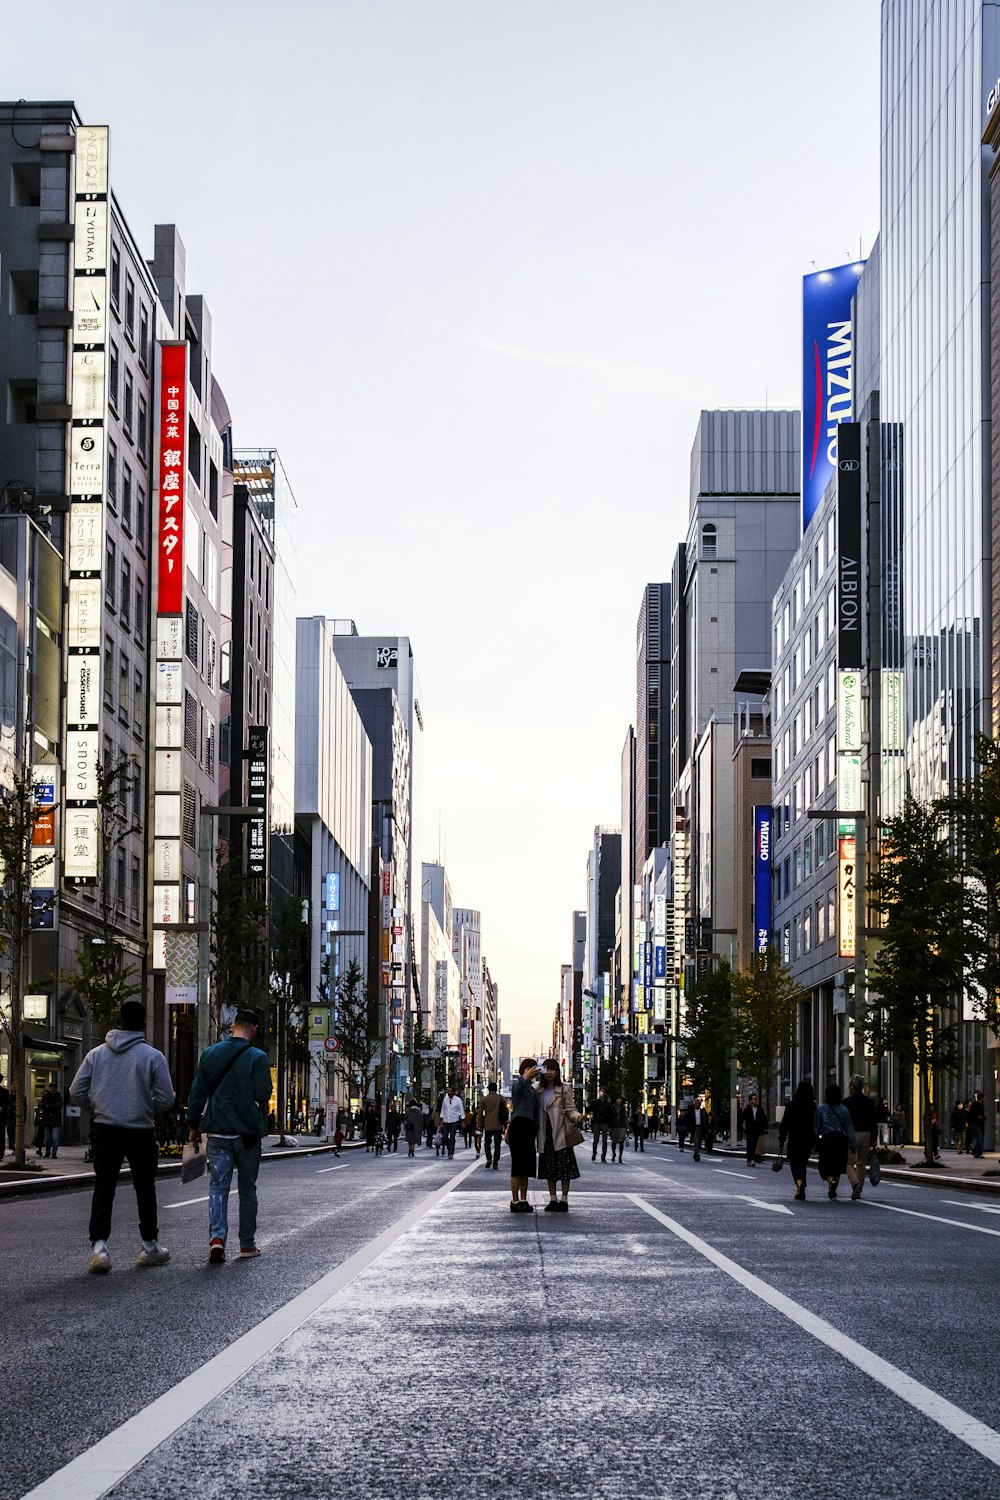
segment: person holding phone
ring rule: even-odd
[[[523,1058],[517,1075],[512,1081],[510,1118],[507,1130],[507,1139],[511,1157],[510,1176],[511,1199],[510,1211],[523,1214],[534,1212],[534,1206],[527,1201],[528,1181],[537,1174],[536,1137],[539,1112],[539,1095],[536,1083],[543,1075],[534,1058]]]

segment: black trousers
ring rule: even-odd
[[[608,1140],[608,1128],[605,1126],[598,1125],[593,1127],[593,1159],[597,1159],[598,1145],[600,1142],[602,1160],[606,1159]]]
[[[502,1137],[502,1130],[485,1130],[484,1137],[485,1159],[487,1167],[499,1164]]]
[[[94,1123],[91,1132],[94,1171],[96,1179],[91,1211],[89,1232],[91,1241],[110,1238],[113,1205],[120,1172],[124,1161],[128,1160],[137,1202],[140,1234],[143,1241],[156,1241],[158,1234],[155,1182],[158,1160],[158,1148],[155,1130],[139,1130]]]
[[[398,1151],[399,1135],[399,1131],[388,1133],[388,1140],[389,1150],[394,1152]]]

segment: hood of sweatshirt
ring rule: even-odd
[[[114,1053],[122,1053],[146,1041],[145,1032],[116,1029],[108,1031],[105,1037],[105,1043]]]

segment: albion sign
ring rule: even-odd
[[[859,423],[847,422],[837,428],[837,528],[838,560],[836,605],[838,646],[837,662],[839,669],[860,669],[863,663],[862,626],[862,573],[861,558],[862,536],[861,429]]]

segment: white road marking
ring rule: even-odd
[[[942,1200],[946,1205],[953,1206],[957,1206],[964,1209],[974,1209],[980,1212],[995,1215],[1000,1215],[1000,1208],[986,1206],[978,1203],[964,1202],[957,1200]]]
[[[740,1200],[769,1211],[794,1216],[792,1210],[785,1205],[780,1203],[775,1203],[749,1195],[736,1195]]]
[[[185,1200],[178,1203],[161,1205],[166,1210],[174,1210],[209,1201],[209,1194],[193,1199]],[[238,1187],[232,1187],[228,1196],[232,1197],[238,1192]]]
[[[713,1168],[712,1170],[718,1173],[738,1177],[742,1180],[746,1180],[745,1172],[739,1172],[731,1169],[717,1168]]]
[[[946,1225],[996,1237],[1000,1237],[1000,1230],[992,1229],[976,1224],[970,1224],[936,1215],[877,1202],[869,1198],[862,1198],[860,1201],[878,1209],[921,1218]]]
[[[348,1164],[343,1163],[335,1166],[317,1170],[315,1175],[322,1175],[325,1173],[345,1169]]]
[[[480,1164],[476,1160],[341,1264],[131,1418],[22,1497],[22,1500],[64,1500],[68,1494],[75,1500],[98,1500],[159,1446],[231,1386],[378,1259],[423,1218]]]
[[[632,1201],[681,1240],[761,1300],[911,1406],[957,1438],[996,1466],[1000,1467],[1000,1434],[870,1350],[762,1280],[635,1194],[627,1194]]]

